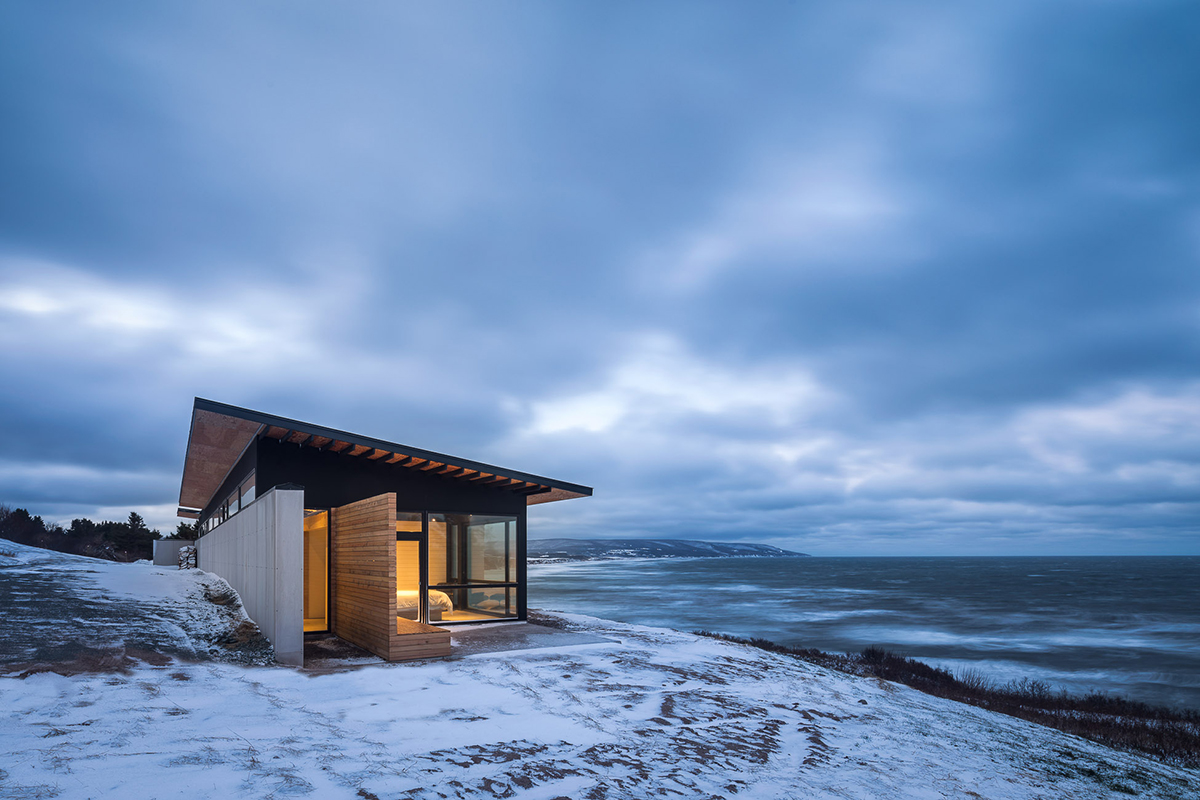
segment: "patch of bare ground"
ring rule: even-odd
[[[317,674],[338,672],[357,668],[366,664],[375,664],[384,663],[382,659],[366,650],[333,635],[306,636],[304,644],[304,671]]]
[[[80,645],[73,647],[63,647],[58,650],[58,657],[45,660],[4,664],[1,669],[6,673],[24,679],[31,675],[42,673],[52,673],[65,676],[100,673],[119,673],[127,675],[140,663],[163,666],[172,662],[171,658],[155,652],[135,647],[127,648],[116,647],[108,648],[98,648]]]
[[[0,674],[51,672],[62,674],[123,671],[136,662],[158,665],[172,661],[214,660],[247,665],[266,665],[275,661],[271,644],[246,615],[238,597],[221,578],[196,571],[181,573],[183,594],[140,600],[107,590],[100,577],[107,570],[140,570],[144,567],[109,564],[82,557],[25,549],[18,563],[0,562],[0,658]]]

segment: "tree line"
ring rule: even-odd
[[[0,505],[0,538],[21,544],[67,553],[123,562],[152,558],[153,542],[158,539],[196,539],[199,534],[197,525],[181,521],[174,532],[164,537],[160,531],[149,529],[139,514],[131,512],[126,522],[96,521],[81,518],[72,520],[69,527],[47,522],[40,516],[31,515],[27,509]]]

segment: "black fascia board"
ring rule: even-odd
[[[418,458],[490,473],[494,475],[518,479],[592,497],[593,488],[522,472],[400,444],[358,435],[339,430],[196,397],[194,401],[194,410],[202,410],[248,420],[262,424],[334,439],[360,446],[399,452]]]

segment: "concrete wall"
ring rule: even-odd
[[[153,543],[153,564],[163,566],[178,566],[178,554],[181,547],[195,544],[195,542],[188,540],[155,540]]]
[[[224,578],[239,595],[248,614],[273,644],[277,661],[287,664],[303,665],[303,526],[304,494],[302,490],[272,489],[259,497],[247,507],[197,541],[200,568]]]

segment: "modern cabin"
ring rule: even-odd
[[[240,595],[247,612],[273,644],[280,663],[302,664],[305,634],[332,634],[392,661],[450,654],[448,625],[526,619],[526,510],[531,505],[592,495],[592,488],[197,398],[194,402],[179,501],[179,516],[197,520],[202,534],[197,543],[200,568],[223,576]]]

